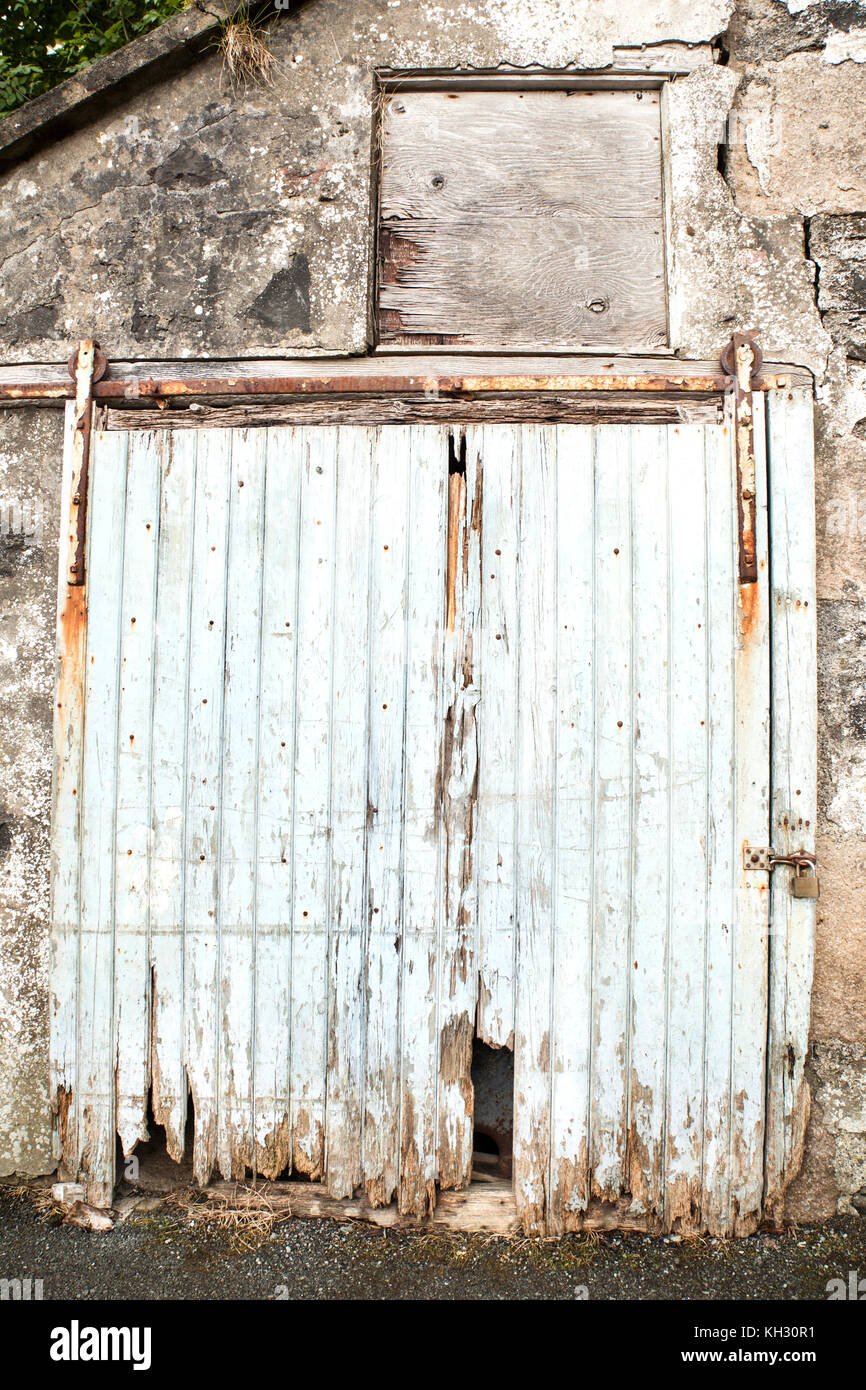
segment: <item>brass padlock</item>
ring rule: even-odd
[[[792,895],[796,898],[815,899],[819,898],[819,881],[815,873],[806,871],[807,865],[797,863],[794,877],[791,882]]]

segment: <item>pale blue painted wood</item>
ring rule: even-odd
[[[760,579],[753,595],[737,592],[731,437],[722,427],[467,427],[454,630],[446,633],[447,431],[436,426],[113,434],[94,436],[84,732],[60,744],[54,839],[55,1085],[73,1090],[66,1154],[103,1196],[112,1179],[115,1125],[130,1147],[142,1127],[146,1081],[175,1155],[182,1152],[187,1083],[195,1103],[195,1174],[320,1172],[341,1197],[360,1189],[417,1214],[428,1208],[436,1181],[467,1182],[473,1137],[468,1062],[481,985],[492,1038],[509,1029],[509,958],[516,963],[516,1197],[527,1229],[567,1230],[600,1192],[650,1216],[718,1230],[747,1229],[759,1213],[763,1170],[768,894],[761,878],[742,871],[742,840],[769,840],[769,622],[764,432],[757,426]],[[778,891],[775,910],[787,926],[775,948],[771,1048],[805,1048],[813,905],[791,907]],[[808,565],[790,544],[774,575],[774,601],[791,619],[773,630],[775,669],[810,681],[814,602]],[[776,553],[798,525],[810,479],[806,400],[771,403],[770,449],[795,459],[784,505],[776,500]],[[814,797],[810,707],[794,719],[776,681],[777,795]],[[776,1083],[767,1141],[778,1175],[795,1160],[803,1093]],[[497,667],[501,621],[516,653]],[[81,790],[81,881],[76,838]]]

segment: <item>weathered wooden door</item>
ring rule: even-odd
[[[574,1229],[599,1200],[666,1228],[746,1229],[762,1211],[766,1109],[770,895],[767,875],[743,869],[743,845],[770,843],[770,610],[764,432],[758,421],[758,583],[738,585],[735,479],[728,425],[403,425],[95,432],[90,469],[86,634],[73,595],[62,587],[53,859],[54,981],[53,1065],[64,1165],[104,1196],[114,1180],[115,1133],[127,1152],[147,1134],[148,1102],[179,1157],[192,1096],[196,1177],[299,1172],[422,1215],[437,1187],[466,1185],[472,1168],[472,1039],[515,1049],[515,1195],[527,1230]]]

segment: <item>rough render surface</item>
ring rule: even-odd
[[[789,1212],[797,1219],[810,1219],[834,1210],[851,1211],[850,1197],[866,1184],[866,845],[866,367],[864,363],[866,171],[863,122],[852,118],[866,98],[866,7],[856,4],[783,5],[775,0],[741,0],[728,37],[732,66],[740,73],[724,167],[738,209],[771,229],[799,221],[815,272],[815,300],[822,320],[826,361],[816,376],[816,503],[819,615],[819,856],[822,890],[818,913],[809,1075],[813,1100],[802,1174],[791,1193]],[[762,62],[761,40],[773,40]]]
[[[0,1174],[45,1172],[52,1166],[47,1069],[48,841],[50,809],[51,745],[58,516],[57,499],[62,441],[62,412],[23,407],[0,413],[0,712],[2,775],[0,802],[0,1010]]]
[[[312,0],[274,26],[271,42],[280,64],[274,90],[230,91],[213,56],[118,107],[104,121],[48,146],[2,177],[0,353],[6,361],[61,360],[74,338],[96,332],[114,357],[217,356],[366,351],[371,263],[372,69],[378,66],[603,65],[615,46],[721,40],[722,63],[706,62],[668,92],[671,241],[669,264],[672,342],[680,355],[713,356],[735,328],[759,328],[766,353],[809,365],[817,377],[817,493],[821,747],[820,836],[821,879],[810,1068],[813,1102],[803,1172],[791,1193],[791,1214],[803,1220],[830,1214],[866,1183],[866,709],[866,367],[863,363],[863,225],[866,197],[863,131],[851,114],[862,108],[866,75],[866,6],[856,0],[804,4],[797,0],[654,0],[654,4],[575,0],[514,6],[499,0],[447,4],[337,0],[326,8]],[[16,541],[3,570],[7,804],[1,842],[9,878],[0,982],[10,1026],[0,1046],[0,1104],[1,1171],[50,1167],[44,1056],[46,1044],[47,830],[54,555]],[[55,412],[15,411],[3,420],[7,496],[41,498],[46,538],[55,536],[60,418]]]

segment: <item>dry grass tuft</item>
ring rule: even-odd
[[[228,74],[232,85],[246,89],[250,83],[259,83],[273,88],[277,62],[258,26],[251,19],[247,5],[241,5],[232,19],[224,26],[219,48],[223,58],[223,72]]]
[[[212,1192],[207,1189],[190,1189],[176,1193],[166,1199],[165,1208],[189,1225],[202,1225],[225,1233],[236,1248],[253,1251],[270,1237],[275,1227],[292,1219],[292,1211],[285,1205],[275,1209],[264,1193],[252,1187],[239,1187],[237,1191],[243,1191],[247,1199],[242,1209],[234,1205],[234,1197],[226,1193]]]

